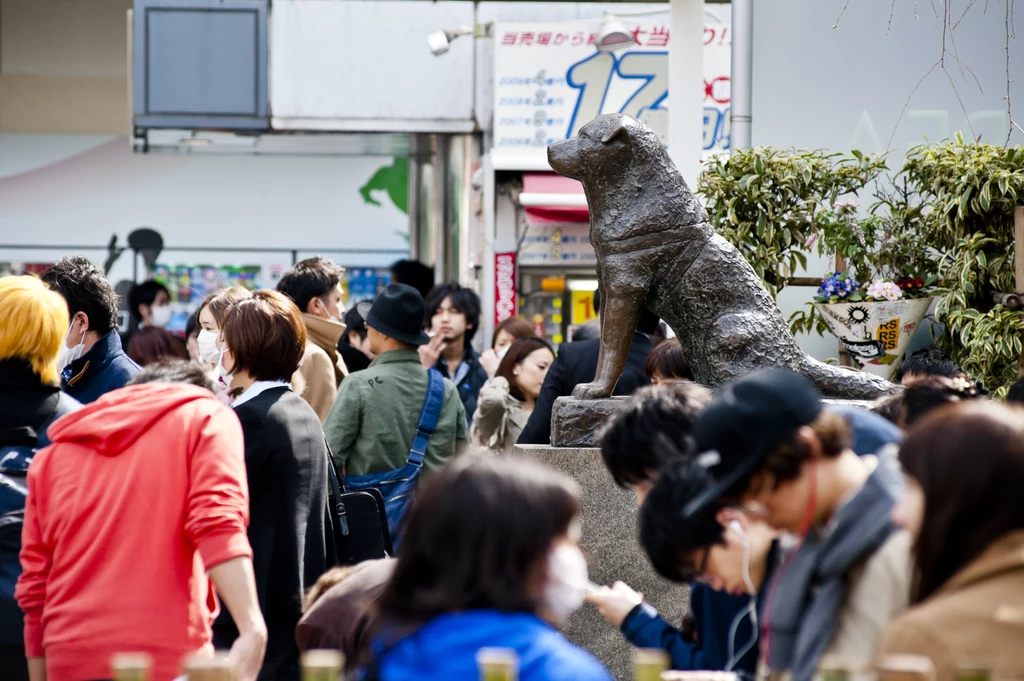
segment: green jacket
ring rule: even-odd
[[[353,374],[341,384],[336,400],[324,424],[324,430],[340,474],[360,475],[398,469],[406,463],[426,396],[428,384],[427,370],[421,365],[418,351],[404,349],[387,352],[377,357],[367,369]],[[444,400],[436,429],[429,443],[424,463],[424,470],[436,470],[442,467],[455,452],[457,444],[468,442],[468,429],[465,411],[454,384],[445,378]]]

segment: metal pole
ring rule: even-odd
[[[753,33],[753,0],[733,0],[731,4],[731,23],[732,37],[731,60],[731,89],[730,120],[731,126],[730,149],[745,149],[751,146],[752,109]]]
[[[423,170],[424,161],[423,156],[424,136],[419,133],[409,133],[408,178],[408,209],[409,237],[408,258],[415,260],[420,260],[424,241],[426,237],[425,231],[427,227],[424,217]]]

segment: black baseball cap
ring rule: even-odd
[[[423,330],[422,326],[425,313],[425,305],[422,295],[414,288],[404,284],[390,284],[375,300],[366,315],[365,320],[368,326],[390,337],[407,344],[417,346],[427,344],[430,339]]]
[[[800,428],[813,422],[822,410],[821,396],[813,384],[806,378],[788,369],[771,368],[755,371],[724,387],[716,398],[697,418],[692,433],[697,445],[697,460],[705,466],[714,479],[714,484],[686,505],[682,516],[689,517],[718,499],[728,490],[754,474],[775,447],[791,438]]]

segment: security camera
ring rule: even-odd
[[[449,49],[450,43],[458,37],[466,35],[474,35],[477,37],[489,37],[489,26],[479,28],[472,26],[460,26],[453,29],[448,29],[442,30],[432,33],[427,36],[427,41],[432,53],[436,56],[446,53]]]
[[[446,53],[449,49],[451,38],[449,38],[448,32],[442,30],[429,34],[427,37],[427,41],[432,53],[436,56]]]

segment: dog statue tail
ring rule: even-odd
[[[814,383],[821,394],[826,397],[842,394],[847,398],[856,399],[873,400],[881,396],[898,392],[902,387],[870,373],[855,371],[824,363],[805,355],[798,371]]]

